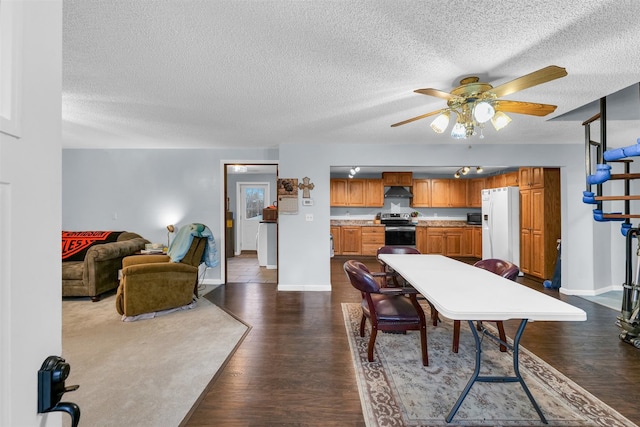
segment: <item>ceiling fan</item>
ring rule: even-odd
[[[438,97],[447,101],[447,107],[399,122],[391,125],[391,127],[399,126],[434,115],[440,114],[431,124],[432,129],[437,133],[443,133],[448,125],[451,113],[455,113],[457,118],[451,133],[452,138],[462,139],[468,138],[476,134],[476,129],[480,129],[480,138],[484,137],[482,131],[486,122],[491,121],[495,129],[500,130],[512,120],[505,113],[513,113],[537,116],[544,116],[553,112],[558,107],[553,105],[498,99],[511,94],[541,84],[563,77],[567,75],[566,68],[551,65],[495,87],[488,83],[480,82],[478,77],[474,76],[465,77],[460,81],[460,85],[448,93],[434,88],[418,89],[413,92]]]

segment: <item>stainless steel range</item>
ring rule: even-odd
[[[412,223],[411,218],[409,213],[382,213],[380,216],[381,223],[385,225],[385,246],[406,246],[415,247],[416,243],[416,226]]]

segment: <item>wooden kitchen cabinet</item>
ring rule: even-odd
[[[365,182],[366,193],[365,194],[365,206],[370,207],[384,207],[384,187],[382,179],[366,179]]]
[[[346,207],[384,207],[384,189],[381,179],[348,179],[336,178],[330,180],[330,205],[333,207],[345,206]]]
[[[360,255],[362,248],[361,226],[341,226],[340,235],[341,233],[341,255]]]
[[[463,257],[463,241],[464,227],[455,227],[451,228],[447,227],[427,227],[427,232],[426,236],[427,244],[427,253],[432,254],[438,254],[455,257]]]
[[[342,254],[341,243],[341,227],[339,226],[331,226],[330,229],[331,236],[333,237],[334,255],[340,255]]]
[[[431,179],[431,207],[449,207],[449,179]]]
[[[545,171],[550,171],[554,169],[547,169],[540,167],[520,167],[519,170],[519,184],[520,188],[528,189],[533,188],[541,188],[545,186]]]
[[[347,206],[348,200],[348,179],[330,179],[330,206]]]
[[[431,179],[431,207],[467,207],[467,179]]]
[[[512,186],[518,186],[521,179],[519,171],[515,171],[491,176],[486,178],[486,184],[485,188],[489,189],[494,188],[498,188]]]
[[[428,250],[428,246],[427,233],[428,227],[420,226],[416,226],[416,248],[420,253],[425,254],[429,253]]]
[[[431,207],[431,179],[414,179],[412,189],[413,197],[411,201],[411,207]]]
[[[430,254],[435,254],[446,255],[446,245],[444,232],[444,228],[437,228],[427,227],[426,237],[427,249],[425,253]]]
[[[407,187],[412,186],[412,180],[413,176],[412,172],[382,172],[382,179],[385,186],[402,186]]]
[[[505,187],[514,186],[519,186],[519,171],[512,171],[514,172],[509,172],[505,174],[504,175],[504,185]]]
[[[561,237],[560,212],[560,171],[556,168],[520,168],[520,270],[524,273],[543,279],[550,279],[553,275],[557,254],[557,240]]]
[[[361,179],[348,179],[348,206],[355,207],[366,207],[366,190],[365,192],[366,185],[365,180]]]
[[[378,248],[384,246],[385,240],[385,230],[384,226],[361,226],[361,240],[362,244],[361,251],[361,255],[366,256],[376,256]]]
[[[479,227],[473,227],[473,239],[474,253],[474,257],[482,259],[482,227],[477,226]]]
[[[485,178],[474,178],[468,180],[467,187],[467,207],[476,207],[480,208],[482,205],[482,196],[481,191],[485,188],[486,182]]]
[[[461,256],[466,257],[474,257],[474,228],[470,227],[465,227],[467,228],[463,228],[463,231],[461,243]]]

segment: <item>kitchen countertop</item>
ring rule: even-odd
[[[424,219],[418,218],[417,227],[480,227],[480,225],[473,225],[467,224],[466,220],[436,219]],[[330,226],[373,226],[384,227],[384,224],[376,224],[373,220],[359,219],[330,219]]]

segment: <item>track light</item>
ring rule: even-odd
[[[462,175],[466,175],[470,172],[472,167],[468,166],[462,166],[464,167],[460,167],[454,174],[455,179],[456,178],[460,178]],[[482,173],[484,169],[480,166],[476,166],[478,167],[475,167],[476,171],[476,173]]]

